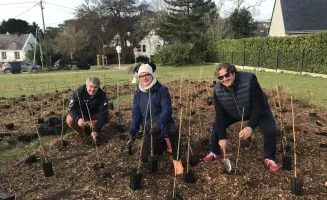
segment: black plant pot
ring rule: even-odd
[[[168,194],[167,196],[167,200],[183,200],[183,198],[179,193],[175,191],[174,196],[172,194]]]
[[[14,124],[13,123],[9,123],[5,125],[6,129],[11,130],[14,128]]]
[[[210,106],[213,104],[212,97],[208,97],[207,101],[207,105]]]
[[[310,115],[308,116],[313,117],[317,117],[317,113],[313,112],[308,114]]]
[[[130,177],[130,189],[134,191],[137,190],[141,189],[142,188],[141,184],[142,180],[142,173],[137,173],[137,169],[135,168],[133,169],[132,169]]]
[[[93,167],[95,171],[97,171],[103,168],[104,168],[104,163],[100,162],[98,163],[96,163]]]
[[[291,193],[292,195],[301,196],[303,195],[303,179],[296,177],[292,177],[291,182]]]
[[[54,175],[53,166],[52,168],[52,163],[53,162],[49,161],[45,163],[42,163],[44,173],[45,177],[50,177]]]
[[[183,176],[184,182],[187,183],[195,183],[196,181],[194,174],[192,171],[187,172],[189,173],[184,173]]]
[[[158,171],[158,163],[159,165],[158,161],[158,158],[155,156],[153,156],[149,155],[148,158],[148,169],[150,172],[154,172]]]
[[[44,118],[38,118],[37,123],[39,124],[43,124],[44,122]]]
[[[1,194],[0,192],[0,200],[15,200],[15,198],[16,200],[15,195],[9,194]]]
[[[199,156],[197,155],[191,155],[190,160],[190,165],[193,167],[197,165],[199,161]]]
[[[37,156],[35,155],[30,155],[25,159],[25,163],[28,164],[32,164],[37,162]]]
[[[292,163],[293,157],[288,155],[283,155],[282,158],[282,164],[283,170],[292,170]]]

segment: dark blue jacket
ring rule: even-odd
[[[168,123],[174,123],[172,116],[172,107],[170,95],[167,87],[163,86],[158,82],[150,89],[151,103],[152,124],[157,123],[160,125],[161,131],[161,136],[163,136],[164,125]],[[141,90],[137,90],[134,94],[133,105],[132,117],[132,121],[130,127],[130,131],[134,136],[139,129],[140,125],[144,126],[145,119],[146,115],[147,105],[149,97],[149,93],[142,92]],[[148,111],[146,122],[146,134],[148,134],[151,128],[150,121],[150,105]]]
[[[86,103],[87,103],[90,113],[91,116],[97,114],[98,114],[98,119],[94,129],[95,132],[100,133],[101,129],[106,122],[108,117],[108,100],[106,96],[106,94],[100,87],[97,92],[94,96],[90,96],[87,91],[86,89],[86,85],[84,85],[77,88],[78,93],[77,97],[77,94],[76,89],[73,93],[73,96],[70,102],[68,110],[69,115],[73,118],[73,120],[77,123],[80,118],[82,118],[81,113],[80,107],[81,106],[83,115],[84,119],[89,119],[89,115],[87,110]],[[80,96],[79,97],[80,101],[80,106],[79,104],[78,96]]]

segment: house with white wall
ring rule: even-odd
[[[327,11],[326,13],[327,5],[327,0],[275,0],[269,32],[269,36],[295,36],[323,31],[327,31]]]
[[[19,34],[21,35],[13,34],[0,34],[0,61],[1,63],[11,61],[22,61],[26,60],[29,61],[29,60],[26,56],[27,52],[31,50],[32,50],[31,44],[33,44],[37,43],[35,37],[31,34]]]
[[[139,43],[140,47],[139,49],[138,56],[140,56],[140,55],[149,57],[151,60],[151,56],[155,54],[157,50],[164,46],[165,43],[163,39],[155,33],[155,30],[151,30],[148,35],[143,38]]]

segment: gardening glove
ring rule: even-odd
[[[160,136],[161,131],[160,126],[158,123],[155,123],[152,127],[150,131],[150,135],[151,135],[155,138],[159,138]]]
[[[78,125],[81,127],[84,127],[85,126],[85,122],[81,117],[78,121]]]
[[[246,127],[240,131],[239,136],[240,139],[246,139],[250,137],[253,131],[251,127]]]
[[[173,163],[176,176],[177,175],[183,174],[183,170],[184,170],[181,160],[173,160]]]

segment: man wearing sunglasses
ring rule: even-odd
[[[235,66],[229,63],[222,63],[217,65],[215,74],[219,81],[215,86],[214,95],[214,100],[216,116],[213,126],[211,140],[211,151],[203,160],[206,162],[217,159],[221,148],[225,153],[228,143],[226,130],[230,125],[242,120],[242,113],[244,107],[244,120],[249,120],[246,126],[239,133],[239,138],[246,139],[250,137],[254,129],[258,126],[261,131],[264,135],[264,164],[268,166],[271,171],[277,171],[279,168],[275,161],[275,157],[277,138],[277,131],[275,121],[270,109],[267,96],[262,90],[258,82],[256,77],[253,73],[245,72],[238,72]]]

